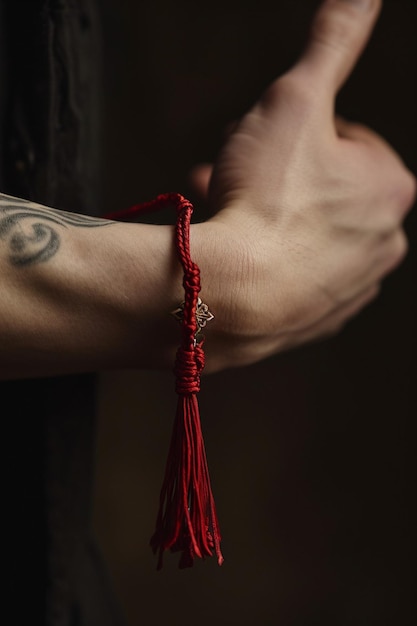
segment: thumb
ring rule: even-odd
[[[297,65],[298,69],[305,69],[314,81],[318,89],[324,89],[334,96],[349,77],[370,37],[381,7],[381,0],[324,0],[313,21],[310,37],[306,50]]]

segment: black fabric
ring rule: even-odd
[[[10,553],[7,599],[11,610],[1,609],[11,625],[32,624],[50,626],[115,626],[123,623],[116,601],[112,597],[103,565],[90,536],[90,510],[93,470],[95,390],[95,376],[84,375],[46,379],[4,382],[0,386],[3,407],[7,407],[3,422],[3,444],[6,463],[6,514]],[[99,158],[100,42],[98,13],[93,0],[10,0],[1,4],[0,18],[2,55],[6,62],[0,65],[2,130],[1,191],[62,209],[97,215],[100,204],[98,189],[100,165]]]
[[[100,73],[97,51],[100,43],[97,28],[97,11],[92,0],[8,0],[6,7],[9,105],[6,139],[7,157],[5,164],[9,192],[67,210],[96,214],[99,205],[97,172],[99,167],[99,94],[98,85]]]

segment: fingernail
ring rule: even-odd
[[[372,6],[373,2],[373,0],[340,0],[342,1],[353,6],[354,6],[360,10],[364,11],[368,11]]]

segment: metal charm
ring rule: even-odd
[[[196,312],[197,329],[195,339],[195,343],[199,343],[203,338],[203,336],[201,332],[208,322],[214,319],[214,315],[210,311],[208,305],[203,302],[200,297],[198,298]],[[180,306],[170,313],[181,323],[183,319],[183,314],[185,303],[186,302],[182,302]]]

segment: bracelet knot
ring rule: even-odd
[[[200,390],[200,378],[201,372],[204,366],[204,353],[201,347],[197,345],[192,349],[188,349],[181,346],[177,351],[176,360],[174,368],[174,372],[176,377],[176,392],[180,395],[186,395],[197,394]]]

